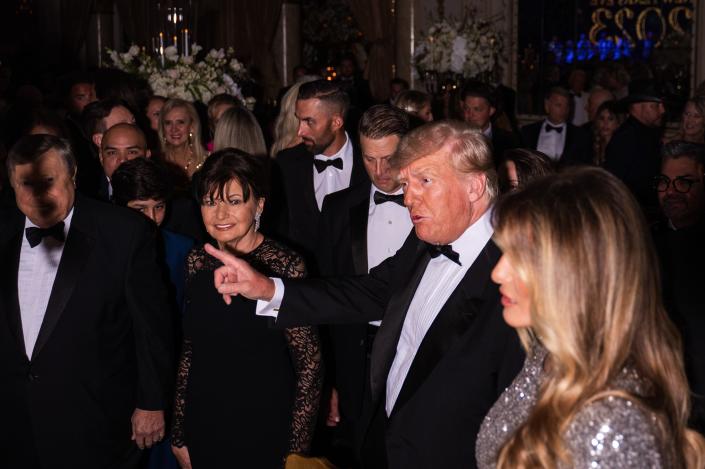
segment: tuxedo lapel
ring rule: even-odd
[[[496,260],[492,261],[490,251],[493,246],[491,242],[483,250],[444,305],[424,337],[414,359],[397,398],[390,418],[412,397],[415,392],[426,380],[443,356],[461,342],[464,335],[470,328],[481,309],[484,300],[482,296],[490,277],[490,271]]]
[[[76,286],[78,279],[93,246],[93,239],[84,232],[84,220],[88,220],[88,215],[83,213],[77,201],[71,224],[49,299],[44,317],[32,355],[32,360],[36,357],[48,340],[60,318]]]
[[[566,135],[564,144],[560,160],[563,160],[566,156],[573,143],[574,133],[572,127],[569,123],[566,123],[565,129]]]
[[[303,186],[304,195],[306,199],[306,203],[311,213],[319,214],[320,212],[316,198],[313,177],[314,166],[313,165],[313,156],[308,151],[302,157],[302,163],[300,167],[301,175],[301,179]]]
[[[1,277],[3,281],[1,285],[4,309],[10,331],[15,338],[23,356],[25,355],[25,348],[18,294],[18,288],[17,284],[18,280],[19,262],[22,240],[22,231],[21,227],[17,227],[17,231],[7,242],[3,249],[3,266],[4,273]]]
[[[356,205],[350,208],[349,215],[350,220],[351,250],[353,264],[356,275],[365,275],[368,271],[367,238],[367,231],[369,208],[369,196]]]
[[[387,376],[395,355],[398,341],[407,311],[429,262],[431,258],[427,251],[423,242],[419,240],[416,252],[416,261],[413,266],[411,274],[405,288],[391,298],[387,306],[383,320],[375,338],[372,349],[370,363],[370,373],[371,395],[373,400],[384,394]],[[403,271],[400,275],[404,275]]]
[[[350,187],[357,186],[355,185],[370,181],[369,179],[362,160],[360,146],[355,142],[353,142],[353,167],[351,172],[351,176]]]

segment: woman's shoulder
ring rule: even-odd
[[[579,410],[571,422],[565,434],[565,441],[572,457],[572,467],[621,468],[659,468],[667,466],[661,451],[662,443],[656,430],[658,426],[657,417],[634,399],[620,393],[606,396],[588,403]]]
[[[257,249],[251,253],[257,262],[268,268],[274,274],[286,278],[295,278],[305,276],[305,265],[303,257],[295,251],[278,241],[266,237]]]
[[[187,272],[189,277],[203,270],[212,270],[221,265],[218,261],[207,253],[203,244],[191,247],[186,258]]]

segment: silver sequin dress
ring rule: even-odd
[[[655,417],[629,400],[611,396],[589,404],[577,413],[564,435],[564,442],[572,457],[572,465],[559,468],[569,467],[579,469],[608,468],[612,469],[629,468],[641,469],[670,467],[669,463],[665,461],[655,431]],[[528,355],[522,370],[493,406],[485,418],[476,441],[476,458],[479,469],[495,468],[499,451],[507,440],[528,416],[536,401],[543,374],[543,365],[547,352],[542,346],[535,346],[532,354]],[[627,366],[613,382],[613,388],[624,390],[637,395],[643,395],[641,381],[634,370]]]

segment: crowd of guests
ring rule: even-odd
[[[305,74],[282,94],[277,119],[265,124],[231,95],[217,95],[201,109],[188,101],[96,86],[89,77],[79,76],[67,87],[65,114],[35,108],[17,135],[6,137],[0,200],[0,374],[4,424],[0,429],[0,466],[12,468],[339,467],[344,468],[705,467],[705,304],[698,290],[705,285],[705,96],[688,99],[677,132],[664,136],[664,99],[651,82],[633,82],[620,100],[604,87],[585,91],[585,74],[572,74],[567,87],[551,86],[544,98],[545,118],[519,128],[499,89],[480,82],[467,82],[454,101],[438,108],[432,97],[395,78],[390,84],[390,102],[375,105],[352,61],[334,82]]]

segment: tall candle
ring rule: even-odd
[[[183,30],[183,55],[187,57],[189,56],[189,32],[187,28]]]
[[[164,41],[163,34],[161,31],[159,34],[159,52],[161,65],[163,68],[165,64],[164,51]]]

